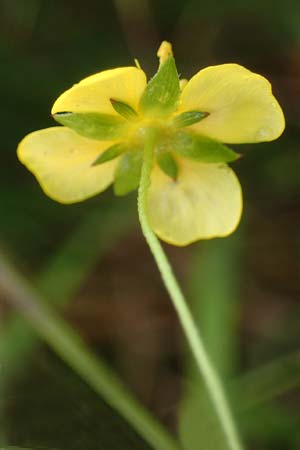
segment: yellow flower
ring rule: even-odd
[[[47,195],[62,203],[79,202],[99,193],[113,183],[116,194],[122,195],[138,187],[146,131],[150,126],[158,131],[155,151],[156,159],[151,176],[151,183],[148,194],[148,214],[151,227],[160,238],[175,245],[185,245],[197,240],[225,236],[231,233],[238,225],[242,209],[242,198],[240,185],[236,176],[226,163],[237,158],[235,153],[221,143],[251,143],[274,140],[283,132],[285,124],[282,111],[272,92],[270,83],[263,77],[237,64],[227,64],[212,66],[201,70],[187,82],[179,81],[170,44],[164,42],[159,50],[160,64],[158,72],[148,84],[145,73],[138,67],[126,67],[103,71],[86,78],[62,94],[53,105],[52,114],[57,121],[65,125],[41,130],[31,133],[22,140],[18,148],[18,157],[36,177]]]

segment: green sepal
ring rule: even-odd
[[[164,116],[169,114],[175,110],[180,93],[179,79],[174,58],[170,55],[160,66],[157,72],[149,82],[140,100],[140,108],[145,114],[149,114],[153,113],[158,116]]]
[[[142,151],[138,150],[134,150],[126,153],[121,159],[116,169],[114,177],[114,193],[119,196],[122,196],[138,188],[140,180],[142,164]]]
[[[174,118],[172,122],[173,125],[178,128],[185,127],[192,125],[199,122],[205,118],[210,114],[206,112],[194,111],[187,111],[180,114],[175,117]]]
[[[223,144],[206,137],[190,132],[185,132],[181,131],[174,134],[170,143],[174,151],[178,154],[184,157],[206,163],[224,163],[233,161],[239,158],[241,156]]]
[[[123,144],[117,144],[113,145],[106,150],[98,156],[96,160],[92,163],[92,166],[97,166],[97,165],[105,163],[114,159],[122,154],[125,150],[125,148]]]
[[[111,104],[115,111],[119,114],[125,119],[129,121],[135,121],[138,119],[138,115],[136,111],[129,105],[128,104],[112,98],[110,100]]]
[[[124,132],[126,122],[120,117],[111,115],[92,112],[82,113],[60,112],[53,115],[55,120],[65,126],[72,129],[82,136],[97,140],[109,140],[119,138]]]
[[[157,157],[157,161],[160,168],[165,174],[174,180],[176,180],[178,176],[178,167],[177,163],[171,153],[167,152],[168,153],[162,153]]]

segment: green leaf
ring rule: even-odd
[[[125,148],[123,144],[118,144],[113,145],[106,150],[98,156],[96,160],[93,162],[92,166],[96,166],[112,160],[113,159],[114,159],[124,152]]]
[[[141,98],[140,107],[143,112],[149,114],[153,113],[160,116],[164,116],[171,113],[175,110],[180,93],[179,79],[174,58],[171,55],[165,62],[161,64],[157,72],[149,82]]]
[[[195,124],[207,117],[210,114],[206,112],[196,111],[186,111],[174,117],[173,122],[172,122],[174,126],[178,128],[185,127]]]
[[[136,121],[138,117],[137,113],[131,106],[126,103],[119,101],[115,99],[111,98],[110,101],[115,111],[127,120],[132,121]]]
[[[184,157],[206,163],[221,163],[233,161],[239,158],[241,156],[226,146],[209,138],[190,132],[186,132],[180,131],[173,136],[171,143],[174,151],[178,154]]]
[[[83,113],[61,112],[55,114],[53,116],[56,121],[67,127],[72,129],[79,134],[92,139],[101,140],[106,140],[115,139],[121,136],[124,132],[126,122],[120,117],[111,115],[91,112]]]
[[[203,380],[199,377],[189,380],[188,384],[183,385],[183,390],[184,396],[180,403],[178,415],[179,429],[179,436],[182,447],[187,450],[231,450],[234,448],[228,442],[225,434],[223,430],[220,426],[219,419],[217,415],[210,399]]]
[[[125,195],[130,192],[138,188],[139,183],[141,174],[142,160],[142,152],[138,150],[133,150],[135,151],[128,152],[123,156],[118,165],[115,174],[114,187],[114,191],[116,195],[121,196]]]
[[[223,378],[230,380],[236,369],[238,320],[240,312],[237,291],[241,275],[240,271],[241,261],[240,244],[243,237],[238,233],[226,239],[202,242],[201,247],[196,248],[190,264],[189,277],[187,287],[191,301],[190,306],[196,325],[202,333],[206,348],[215,367]],[[191,355],[189,355],[186,361],[184,377],[188,382],[182,384],[182,398],[178,410],[179,432],[184,449],[193,450],[203,449],[224,450],[232,450],[232,446],[228,446],[227,441],[221,428],[203,380],[198,374],[198,369]],[[236,406],[240,405],[243,401],[243,394],[241,390]],[[236,383],[235,378],[232,384],[231,394]]]
[[[178,173],[178,166],[176,162],[171,153],[167,152],[169,153],[163,153],[158,156],[157,161],[162,171],[168,176],[175,180],[177,179]]]

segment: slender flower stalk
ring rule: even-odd
[[[22,140],[18,147],[18,158],[36,177],[47,195],[61,203],[76,203],[98,194],[113,184],[115,194],[122,196],[138,188],[138,211],[142,230],[155,259],[207,388],[229,450],[241,450],[231,413],[218,376],[208,357],[197,327],[158,238],[173,245],[184,246],[199,240],[227,236],[237,228],[242,212],[242,193],[238,178],[228,164],[240,158],[227,144],[267,142],[278,138],[284,130],[285,120],[280,106],[273,94],[270,83],[263,77],[237,64],[222,64],[202,69],[188,81],[180,79],[170,43],[164,41],[158,50],[159,64],[156,74],[147,82],[147,76],[140,67],[123,67],[104,71],[86,78],[63,93],[52,106],[52,117],[63,126],[53,127],[31,133]]]
[[[172,301],[183,329],[191,350],[195,358],[199,371],[203,378],[211,400],[227,441],[229,448],[233,450],[240,450],[242,449],[231,412],[220,380],[208,356],[196,324],[168,260],[159,241],[153,232],[148,222],[147,207],[147,199],[148,189],[150,185],[152,168],[154,163],[155,139],[155,130],[149,129],[144,151],[143,163],[138,195],[138,208],[139,218],[143,234],[150,248],[158,267],[163,281]]]

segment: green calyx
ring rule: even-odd
[[[116,139],[125,134],[126,128],[126,121],[120,117],[112,115],[92,112],[81,113],[65,112],[60,112],[53,115],[54,119],[61,124],[72,129],[79,134],[90,139],[101,140],[109,140]]]
[[[179,131],[174,133],[169,144],[173,149],[174,152],[183,157],[205,163],[225,163],[234,161],[240,157],[240,155],[233,151],[225,145],[221,143],[195,133],[186,131]]]
[[[111,98],[110,100],[111,104],[115,111],[125,119],[129,121],[137,121],[138,119],[138,115],[136,111],[129,105],[128,104],[118,100]]]
[[[140,180],[142,164],[142,158],[143,154],[141,150],[139,149],[135,150],[129,151],[122,156],[116,169],[114,177],[114,192],[117,196],[121,196],[125,195],[134,190],[138,188]]]
[[[144,114],[148,116],[153,114],[157,117],[164,117],[176,110],[178,99],[179,99],[180,91],[179,77],[177,71],[176,65],[173,56],[169,56],[159,67],[157,72],[149,82],[140,100],[140,109]]]
[[[128,104],[116,98],[110,98],[110,102],[114,111],[110,114],[91,112],[59,112],[54,115],[55,120],[79,134],[88,138],[101,141],[112,141],[116,143],[108,143],[108,148],[97,157],[91,166],[97,166],[118,158],[114,176],[114,191],[116,195],[122,196],[136,189],[140,181],[143,156],[143,149],[147,143],[147,130],[155,127],[157,139],[154,151],[156,162],[161,171],[173,181],[177,181],[180,169],[180,158],[185,158],[205,163],[226,163],[236,160],[239,156],[225,145],[200,135],[187,128],[204,120],[210,114],[205,111],[192,110],[176,114],[180,93],[180,84],[174,57],[168,54],[160,58],[160,64],[157,72],[147,85],[138,105],[137,111]]]
[[[164,173],[175,181],[177,180],[178,174],[178,166],[176,161],[170,152],[165,152],[167,153],[162,153],[157,156],[157,161],[160,168]]]
[[[119,143],[113,145],[106,150],[98,156],[96,160],[92,163],[92,166],[96,166],[105,163],[114,159],[119,156],[126,150],[124,145],[123,145]]]
[[[180,128],[189,126],[199,122],[205,118],[210,114],[206,112],[194,111],[186,111],[174,117],[172,123],[176,128]]]

